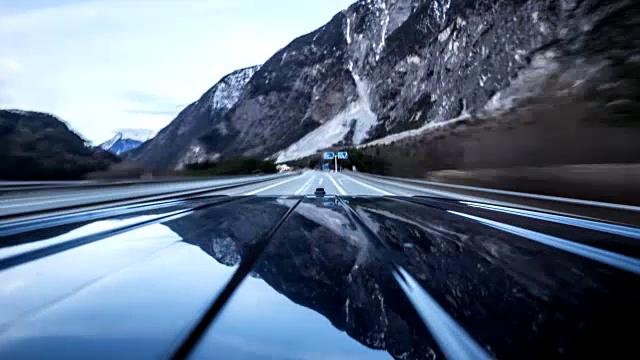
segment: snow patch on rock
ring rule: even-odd
[[[196,143],[191,145],[188,150],[185,154],[179,161],[176,167],[177,170],[181,170],[185,168],[185,166],[189,164],[204,163],[208,161],[216,161],[222,156],[218,153],[209,153],[204,146]]]
[[[439,42],[443,42],[447,40],[450,36],[452,32],[453,28],[453,24],[452,24],[446,28],[446,29],[439,33],[438,38]]]
[[[433,11],[436,18],[441,24],[445,22],[446,18],[446,14],[450,6],[451,2],[451,0],[434,0],[431,5]]]
[[[345,35],[345,37],[347,44],[351,44],[352,40],[351,35],[351,21],[349,17],[347,16],[346,16]]]
[[[406,59],[408,64],[420,65],[422,63],[422,59],[418,56],[413,55],[411,56],[410,56]]]
[[[118,129],[117,133],[121,134],[123,138],[144,142],[152,138],[156,135],[156,131],[147,129]]]
[[[254,74],[260,69],[260,65],[242,69],[234,72],[226,76],[210,90],[209,98],[210,110],[213,111],[224,109],[229,109],[237,103],[244,90],[246,85]]]
[[[380,4],[384,15],[381,21],[381,25],[382,29],[381,34],[381,39],[376,49],[375,57],[376,61],[378,61],[386,44],[386,38],[390,19],[389,16],[389,12],[384,1],[383,0]]]

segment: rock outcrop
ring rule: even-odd
[[[201,96],[201,98],[188,106],[166,127],[159,132],[155,137],[133,151],[128,158],[140,162],[149,167],[155,168],[174,167],[181,168],[186,164],[206,161],[218,158],[220,154],[205,151],[204,147],[198,139],[208,131],[215,129],[220,135],[219,141],[223,141],[224,136],[228,136],[229,131],[221,120],[236,103],[244,91],[247,83],[260,66],[255,66],[235,71],[226,76]]]
[[[155,146],[149,146],[139,158],[156,165],[169,156],[171,164],[228,156],[270,157],[282,162],[310,155],[334,145],[347,146],[359,145],[397,133],[470,116],[500,113],[517,108],[534,96],[556,97],[560,92],[547,87],[549,79],[563,81],[569,91],[589,92],[603,84],[607,86],[605,97],[615,95],[616,102],[610,106],[626,111],[638,108],[630,97],[637,93],[638,44],[638,8],[632,0],[590,0],[578,1],[556,0],[526,0],[504,1],[480,0],[362,0],[334,16],[325,26],[296,39],[269,59],[253,76],[243,76],[246,82],[241,91],[233,91],[235,101],[222,111],[202,112],[197,104],[189,106],[169,128],[197,123],[177,141],[169,130],[160,134]],[[618,78],[625,82],[612,85]]]

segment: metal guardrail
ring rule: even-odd
[[[183,177],[171,178],[149,179],[115,180],[90,180],[68,181],[0,181],[0,193],[23,191],[35,191],[80,188],[94,188],[107,187],[126,186],[142,184],[151,184],[174,183],[213,180],[219,179],[221,180],[228,179],[253,177],[250,175],[233,175],[229,176],[222,176],[195,178]],[[266,176],[264,175],[259,175],[254,177]]]

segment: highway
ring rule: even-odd
[[[229,354],[242,353],[255,339],[287,344],[284,352],[267,353],[269,358],[281,358],[289,353],[292,344],[314,344],[319,349],[334,349],[337,344],[348,344],[356,358],[375,359],[405,353],[415,360],[461,351],[455,358],[519,358],[521,354],[532,354],[532,358],[622,357],[633,350],[633,333],[625,330],[638,322],[640,294],[640,209],[631,206],[433,183],[353,172],[304,171],[281,174],[196,180],[108,185],[86,184],[30,184],[28,190],[16,188],[0,194],[0,340],[0,358],[50,358],[52,354],[65,354],[65,358],[82,359],[106,353],[111,358],[204,358],[225,346]],[[315,188],[323,188],[326,196],[314,196]],[[225,342],[230,333],[236,340]],[[397,339],[378,343],[376,339]]]
[[[25,214],[99,204],[108,204],[118,201],[147,201],[169,196],[183,196],[209,192],[245,184],[261,183],[271,179],[280,179],[288,175],[265,175],[263,176],[225,177],[214,179],[187,181],[152,182],[144,181],[137,182],[93,183],[85,183],[79,184],[69,183],[65,185],[55,182],[48,185],[39,182],[35,188],[30,183],[26,183],[27,188],[21,187],[14,183],[4,192],[0,192],[0,218]]]
[[[592,201],[503,191],[498,190],[441,184],[417,180],[386,177],[348,171],[339,173],[316,171],[305,171],[300,174],[281,179],[275,179],[260,183],[220,190],[211,193],[232,196],[246,196],[250,195],[271,196],[312,195],[316,188],[323,188],[327,195],[348,196],[398,196],[402,197],[421,196],[441,198],[499,206],[514,207],[536,211],[546,211],[565,216],[579,216],[600,221],[609,221],[636,226],[640,226],[640,207],[628,205],[597,202]]]
[[[316,188],[323,188],[327,195],[350,196],[363,195],[372,196],[395,195],[409,195],[408,193],[397,191],[393,193],[360,180],[354,176],[350,176],[344,173],[335,173],[316,171],[306,171],[297,176],[280,180],[280,179],[257,185],[235,189],[224,190],[219,193],[230,195],[256,195],[263,196],[286,195],[308,195],[313,194]]]
[[[317,188],[323,188],[327,195],[348,196],[398,196],[402,197],[421,196],[441,198],[499,206],[514,207],[537,211],[547,211],[566,216],[580,216],[601,221],[609,221],[631,225],[640,226],[640,207],[621,204],[614,204],[487,189],[434,183],[417,180],[393,178],[348,171],[338,173],[310,170],[300,172],[255,176],[240,176],[188,181],[173,181],[98,183],[53,183],[49,186],[43,183],[21,187],[19,183],[12,183],[9,191],[0,192],[0,224],[12,222],[17,217],[49,216],[53,210],[59,213],[73,211],[78,213],[107,207],[138,204],[153,201],[171,200],[215,196],[312,196]]]

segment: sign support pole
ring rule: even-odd
[[[337,156],[334,157],[335,161],[335,171],[337,174],[338,170],[338,160]]]

